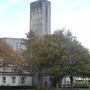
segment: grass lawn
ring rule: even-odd
[[[50,89],[44,89],[46,88],[42,89],[0,89],[1,90],[90,90],[90,88],[79,88],[73,89],[67,88],[63,89],[65,88],[52,89],[48,88]]]
[[[90,90],[90,88],[77,88],[73,89],[67,88],[60,88],[62,89],[58,88],[60,89],[48,89],[51,90]]]
[[[90,88],[86,89],[77,89],[80,90],[90,90]]]
[[[90,88],[79,88],[73,89],[67,88],[63,89],[65,88],[52,89],[47,89],[43,88],[45,89],[11,89],[14,90],[90,90]],[[4,90],[12,90],[10,89],[1,89]]]
[[[41,90],[90,90],[90,88],[76,88],[72,89],[68,88],[60,88],[56,89],[57,88],[53,89],[40,89]],[[38,89],[38,90],[39,90],[39,89]]]

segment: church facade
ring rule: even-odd
[[[0,72],[0,86],[32,86],[32,75],[28,73],[12,72]]]

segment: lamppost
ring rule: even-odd
[[[16,51],[19,53],[21,53],[21,47],[22,43],[21,42],[17,42],[16,45]]]
[[[19,49],[19,42],[17,42],[16,45],[16,50],[18,53]]]
[[[4,71],[4,61],[1,57],[0,59],[2,70],[3,73]]]

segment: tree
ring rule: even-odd
[[[61,61],[60,61],[63,68],[63,72],[65,72],[65,75],[70,77],[71,83],[71,88],[73,85],[73,76],[90,76],[90,73],[86,70],[89,69],[90,69],[90,68],[85,66],[89,65],[88,66],[90,65],[90,58],[89,60],[90,55],[88,49],[81,45],[72,34],[70,31],[64,32],[66,31],[59,31],[54,33],[56,34],[56,35],[60,37],[61,36],[65,37],[64,38],[62,41],[59,37],[58,44],[57,42],[58,47],[59,47],[61,48],[63,52],[62,56]],[[84,71],[85,69],[85,73]]]
[[[26,48],[22,51],[22,54],[25,59],[26,67],[25,65],[26,70],[30,71],[31,73],[32,69],[31,70],[32,66],[32,63],[31,65],[32,59],[32,49],[33,51],[32,46],[33,44],[38,38],[37,34],[36,34],[32,31],[29,32],[25,35],[27,35],[27,39],[22,40],[24,41],[23,44],[24,44]]]
[[[70,31],[64,31],[64,30],[57,31],[55,33],[51,35],[46,35],[41,38],[38,39],[30,40],[30,38],[27,39],[27,43],[26,43],[26,50],[27,50],[26,54],[28,55],[28,60],[30,60],[31,67],[34,72],[39,73],[40,75],[43,75],[43,74],[48,74],[48,75],[54,76],[55,81],[56,83],[61,85],[61,81],[64,76],[69,76],[71,80],[71,88],[73,84],[73,76],[90,76],[90,73],[88,73],[89,70],[90,69],[89,66],[90,65],[90,60],[89,60],[90,55],[89,55],[89,51],[88,51],[89,50],[83,47],[76,39],[72,34]],[[29,43],[29,41],[31,42]],[[85,72],[83,70],[85,70]],[[89,69],[86,68],[89,68]],[[27,47],[27,46],[29,46]],[[35,36],[34,36],[35,37]],[[87,70],[88,70],[88,71]]]
[[[8,44],[2,41],[0,41],[0,66],[3,67],[7,67],[8,65],[13,67],[10,67],[17,71],[18,70],[20,69],[18,68],[22,69],[20,68],[22,63],[25,62],[21,54],[16,52],[16,51],[12,49],[9,45],[6,45]]]

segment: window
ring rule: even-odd
[[[3,77],[3,83],[6,83],[6,77]]]
[[[12,77],[12,83],[15,83],[16,77]]]
[[[21,77],[21,83],[25,83],[25,78],[27,77]]]

